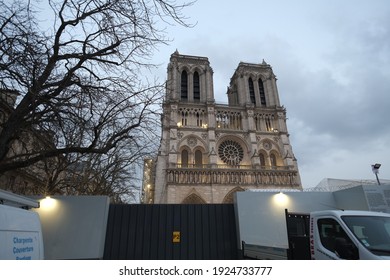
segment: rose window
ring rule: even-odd
[[[243,157],[243,150],[240,144],[232,140],[227,140],[223,142],[219,146],[218,150],[218,154],[221,160],[225,163],[229,165],[237,165],[242,161]]]

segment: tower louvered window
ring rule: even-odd
[[[267,105],[266,103],[266,99],[265,94],[264,87],[263,83],[261,79],[259,79],[258,82],[260,96],[260,100],[261,104],[262,105],[266,106]]]
[[[249,87],[249,91],[251,103],[256,104],[255,93],[254,88],[254,84],[252,78],[249,78],[248,83]]]
[[[198,72],[195,72],[193,76],[193,89],[194,101],[196,102],[200,100],[200,85],[199,76]]]
[[[188,98],[188,76],[186,71],[184,70],[181,75],[181,100],[187,100]]]

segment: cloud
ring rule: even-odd
[[[279,65],[277,74],[279,78],[278,86],[282,101],[286,106],[289,119],[288,124],[294,151],[297,158],[305,187],[314,187],[324,177],[363,179],[372,177],[370,165],[376,162],[382,163],[382,176],[389,177],[390,159],[389,161],[390,125],[389,119],[390,111],[390,21],[388,17],[377,17],[372,21],[357,21],[336,29],[331,39],[333,43],[328,43],[332,48],[321,50],[320,57],[321,63],[313,65],[297,52],[293,59],[287,59],[284,63]]]

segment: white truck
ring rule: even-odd
[[[242,246],[244,257],[248,258],[263,259],[306,259],[329,260],[346,259],[350,260],[365,259],[390,259],[390,215],[384,213],[365,211],[344,211],[340,210],[316,211],[309,214],[295,213],[291,213],[286,210],[286,223],[289,248],[277,248],[270,246],[259,246],[243,242]]]
[[[28,210],[30,207],[39,207],[39,203],[28,198],[0,190],[0,260],[35,260],[44,259],[44,253],[42,231],[40,219],[38,213]]]

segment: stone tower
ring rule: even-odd
[[[165,101],[163,106],[162,135],[160,146],[156,160],[146,160],[144,165],[153,166],[153,170],[149,168],[148,182],[143,183],[143,203],[231,203],[234,192],[249,189],[302,189],[297,165],[290,143],[286,123],[286,109],[280,105],[275,76],[270,65],[264,62],[260,64],[240,63],[232,77],[227,91],[228,105],[216,104],[214,99],[213,84],[213,72],[207,57],[181,55],[176,51],[170,57]]]

